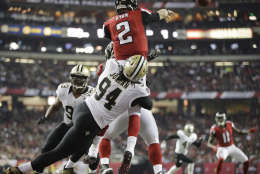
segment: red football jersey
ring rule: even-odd
[[[106,22],[104,23],[104,27],[109,31],[111,38],[113,42],[113,48],[115,56],[115,58],[119,60],[123,60],[127,59],[132,56],[138,54],[142,55],[147,58],[148,50],[148,43],[146,35],[142,17],[142,11],[147,13],[151,13],[149,11],[141,8],[119,15],[115,16]]]
[[[229,121],[226,122],[226,127],[224,128],[220,128],[219,126],[215,125],[212,126],[210,130],[210,133],[216,137],[218,141],[218,146],[222,147],[226,147],[231,145],[233,144],[233,140],[232,131],[233,123]]]

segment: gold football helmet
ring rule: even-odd
[[[194,131],[194,125],[190,123],[187,123],[184,127],[184,131],[189,134],[193,133]]]
[[[217,112],[215,116],[215,120],[217,125],[220,126],[225,126],[226,120],[226,114],[225,113],[221,113]]]
[[[87,67],[81,64],[77,64],[79,65],[74,66],[71,71],[70,74],[70,79],[72,86],[73,87],[75,91],[80,93],[84,91],[88,84],[90,73]]]
[[[145,76],[148,70],[148,66],[147,61],[144,57],[145,56],[139,55],[133,55],[135,56],[131,56],[126,63],[123,68],[123,73],[126,78],[133,82],[138,82],[139,80]]]

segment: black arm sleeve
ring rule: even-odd
[[[191,144],[195,146],[198,148],[201,146],[202,140],[202,139],[200,139],[196,141]]]
[[[135,99],[132,103],[131,105],[132,107],[138,105],[143,108],[149,110],[151,110],[153,106],[153,104],[151,99],[148,95],[147,97],[143,97]]]
[[[104,26],[104,30],[105,38],[107,38],[111,40],[111,37],[110,32],[108,28]]]
[[[151,23],[159,22],[160,20],[159,14],[157,12],[155,13],[150,14],[144,11],[142,11],[142,16],[143,24],[146,25],[150,24]]]
[[[174,135],[171,135],[165,138],[167,139],[164,140],[168,141],[166,140],[174,139],[178,139],[180,137],[176,134],[172,134]]]

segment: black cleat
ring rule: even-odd
[[[129,168],[130,170],[132,156],[131,152],[127,151],[125,151],[123,161],[119,169],[119,174],[128,174]]]

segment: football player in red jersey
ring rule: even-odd
[[[117,15],[110,19],[104,23],[104,29],[105,37],[111,39],[113,43],[115,58],[118,60],[125,60],[134,55],[139,54],[147,58],[148,50],[148,44],[145,30],[145,26],[151,23],[158,22],[161,20],[165,20],[166,22],[170,22],[174,21],[175,13],[171,11],[166,9],[162,9],[154,13],[146,9],[138,7],[137,0],[116,0],[115,4]]]
[[[216,173],[219,174],[220,172],[223,161],[229,156],[233,158],[238,161],[243,163],[243,174],[247,174],[247,173],[249,166],[249,162],[248,158],[239,148],[234,145],[233,138],[232,133],[233,135],[233,129],[237,132],[241,134],[245,134],[252,133],[256,131],[256,128],[252,128],[248,130],[243,130],[239,129],[230,121],[226,121],[226,114],[217,112],[215,117],[216,123],[216,124],[211,127],[210,132],[210,137],[209,137],[207,146],[213,149],[216,153],[217,159],[218,157],[217,168]],[[217,146],[212,144],[214,139],[217,139],[218,143]]]

